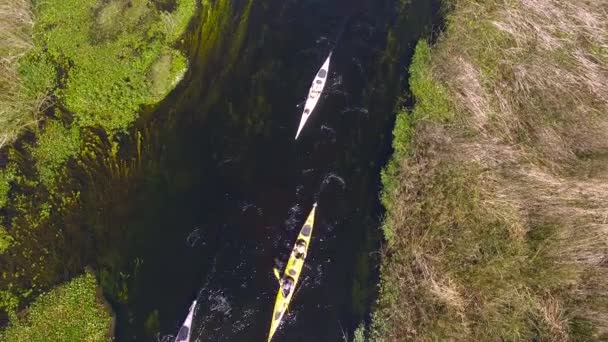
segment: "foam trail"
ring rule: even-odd
[[[322,125],[321,127],[321,131],[324,133],[326,133],[327,137],[331,139],[332,143],[336,141],[336,133],[334,129],[326,125]]]
[[[369,116],[369,112],[367,108],[361,107],[346,107],[341,113],[341,114],[352,113],[357,113],[355,112],[361,113],[365,116]]]
[[[346,190],[346,183],[343,178],[342,178],[336,174],[332,173],[330,173],[325,175],[321,184],[321,188],[320,191],[323,191],[327,185],[329,185],[332,181],[336,181],[341,186],[342,190]]]
[[[338,75],[338,76],[331,79],[329,84],[328,87],[330,90],[334,90],[335,88],[343,83],[343,77],[340,75]]]
[[[285,225],[289,231],[293,230],[298,227],[297,226],[299,222],[298,217],[302,212],[302,208],[299,204],[295,204],[294,206],[290,208],[288,212],[289,212],[288,217],[285,222]]]
[[[193,248],[196,244],[201,238],[200,228],[196,227],[195,228],[195,229],[190,233],[186,239],[186,242],[189,247]]]
[[[157,342],[172,342],[175,340],[175,336],[170,334],[168,335],[163,335],[161,336],[159,332],[156,336],[156,338]]]
[[[230,316],[231,310],[232,312],[232,307],[226,296],[220,291],[217,291],[210,294],[208,298],[210,302],[210,306],[209,307],[212,312],[216,312],[220,313],[225,316]]]
[[[346,188],[346,183],[343,178],[342,178],[336,174],[332,173],[329,173],[324,176],[318,191],[315,193],[314,198],[315,202],[318,202],[320,194],[324,191],[327,186],[334,181],[336,181],[340,186],[343,192]]]

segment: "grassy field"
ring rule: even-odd
[[[383,254],[380,296],[367,337],[373,341],[435,340],[482,341],[591,341],[608,339],[608,63],[608,2],[597,0],[576,2],[551,0],[501,1],[493,0],[446,0],[446,28],[432,48],[425,42],[419,42],[410,72],[410,83],[416,106],[399,114],[394,132],[395,155],[383,175],[384,190],[382,199],[387,211],[383,229],[387,242]]]
[[[42,295],[19,317],[13,315],[8,327],[4,332],[0,332],[0,340],[19,342],[66,341],[81,341],[96,342],[109,341],[111,337],[110,329],[112,320],[109,312],[104,308],[104,304],[99,302],[97,284],[94,276],[87,273]]]

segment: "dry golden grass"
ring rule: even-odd
[[[574,1],[556,0],[481,1],[453,0],[447,28],[423,69],[430,81],[447,93],[454,119],[435,118],[432,108],[407,114],[414,123],[409,155],[396,155],[385,183],[391,184],[383,199],[389,208],[385,223],[390,238],[383,265],[381,297],[375,314],[373,340],[498,340],[585,341],[608,339],[608,170],[606,166],[608,149],[608,2],[601,0]],[[419,105],[437,94],[429,92],[419,94],[413,89]],[[418,77],[420,66],[415,65],[412,77]]]
[[[0,148],[15,139],[24,127],[33,124],[37,121],[36,117],[46,99],[45,93],[34,97],[24,85],[19,72],[19,60],[34,46],[32,38],[32,31],[34,23],[31,0],[7,0],[0,3]]]

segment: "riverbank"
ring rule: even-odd
[[[11,0],[1,6],[3,54],[0,82],[2,108],[0,112],[0,269],[0,326],[20,324],[15,315],[42,293],[68,293],[49,289],[83,273],[86,265],[93,265],[105,293],[114,301],[126,296],[125,274],[121,273],[125,264],[124,251],[114,242],[108,247],[105,242],[125,239],[126,232],[105,222],[100,213],[116,204],[114,196],[135,196],[134,191],[141,178],[140,166],[145,159],[151,133],[141,117],[161,102],[176,86],[184,76],[188,67],[186,55],[179,48],[198,6],[196,0],[106,1],[47,1]],[[109,190],[110,184],[121,184]]]
[[[386,241],[381,269],[380,295],[368,335],[371,340],[384,341],[409,340],[583,340],[599,340],[608,337],[608,271],[605,252],[608,245],[608,196],[606,158],[608,135],[608,63],[606,6],[599,0],[576,4],[550,0],[515,2],[461,0],[446,2],[446,28],[434,45],[420,41],[409,74],[415,108],[399,112],[394,130],[394,156],[384,172],[382,200],[387,212],[383,228]]]

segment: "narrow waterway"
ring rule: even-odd
[[[277,286],[271,270],[277,261],[285,262],[294,239],[314,201],[318,201],[317,222],[303,275],[285,322],[276,335],[275,341],[337,341],[352,335],[354,328],[368,316],[376,292],[377,252],[380,247],[380,170],[389,157],[394,111],[416,40],[428,33],[439,10],[435,1],[360,0],[294,1],[253,1],[242,48],[229,72],[224,72],[222,57],[203,68],[195,58],[189,74],[182,85],[159,108],[155,115],[177,118],[172,130],[154,142],[162,158],[161,169],[150,170],[145,186],[131,206],[138,208],[125,226],[140,233],[129,246],[128,295],[124,305],[117,305],[117,341],[158,340],[176,333],[192,300],[198,298],[193,335],[196,341],[265,341]],[[335,48],[326,92],[296,143],[294,137],[302,110],[296,106],[305,100],[310,82],[331,49],[342,26],[343,33]],[[233,3],[237,14],[247,7],[244,1]],[[229,26],[236,31],[239,22],[235,20]],[[191,40],[202,44],[204,37]]]

